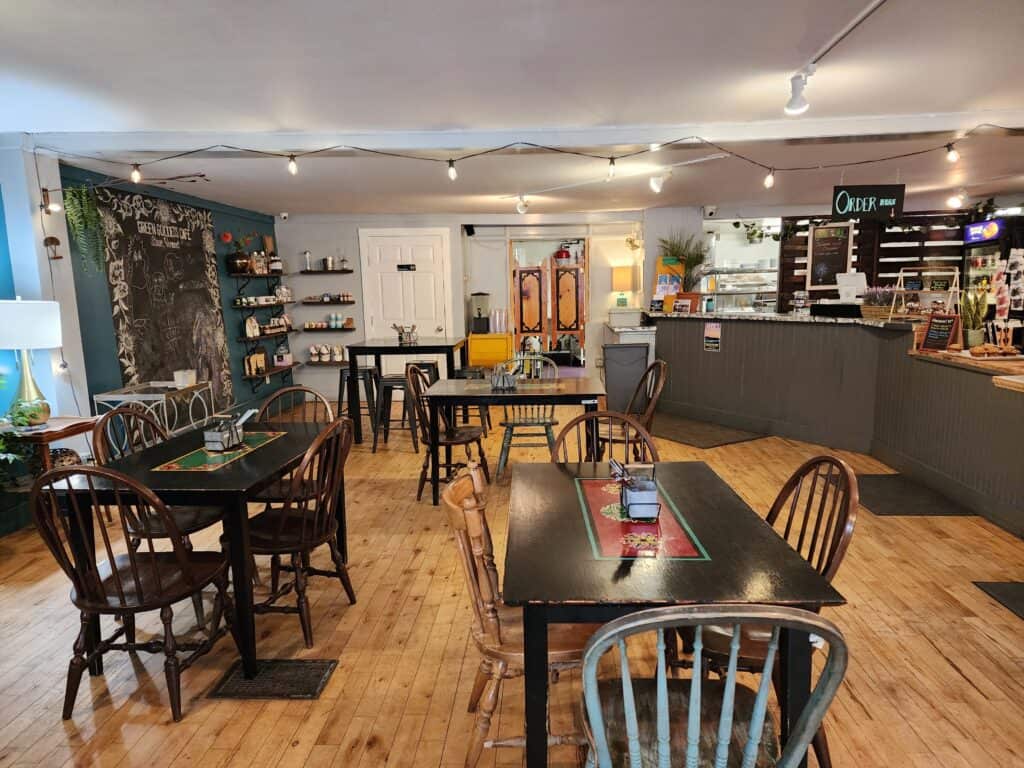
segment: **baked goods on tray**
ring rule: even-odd
[[[970,348],[969,353],[972,357],[981,358],[999,357],[1018,356],[1020,353],[1018,349],[1011,345],[1003,346],[999,346],[989,343],[985,343]]]

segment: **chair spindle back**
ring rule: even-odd
[[[428,371],[415,365],[410,364],[406,369],[407,397],[411,397],[420,434],[420,440],[426,447],[431,444],[430,426],[428,404],[428,399],[425,393],[432,383]],[[450,426],[443,411],[439,410],[439,430],[442,434],[450,430]]]
[[[611,411],[595,411],[580,415],[568,422],[556,438],[551,454],[551,461],[557,463],[595,463],[614,458],[622,463],[654,463],[660,460],[653,438],[635,417]]]
[[[137,407],[129,407],[121,406],[106,412],[93,427],[92,439],[96,462],[102,466],[167,440],[168,433],[157,419],[149,412]]]
[[[558,377],[558,364],[550,358],[540,354],[519,354],[501,364],[507,372],[511,373],[522,379],[531,380],[550,380]],[[514,405],[504,407],[505,420],[526,423],[540,423],[553,420],[555,407],[551,405]]]
[[[660,360],[655,360],[644,372],[625,409],[625,413],[634,416],[643,425],[646,430],[650,431],[656,407],[667,379],[667,362]]]
[[[300,422],[328,425],[335,420],[333,408],[325,396],[312,388],[301,386],[289,386],[278,390],[264,402],[256,418],[256,422],[275,423]]]

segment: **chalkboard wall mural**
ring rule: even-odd
[[[173,379],[174,369],[196,368],[198,380],[211,382],[216,405],[221,409],[234,401],[215,250],[212,212],[185,204],[100,187],[97,191],[99,213],[103,224],[108,278],[118,358],[124,384]]]

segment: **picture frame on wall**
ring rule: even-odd
[[[820,225],[811,225],[808,234],[808,243],[806,277],[806,287],[807,291],[838,290],[837,275],[849,272],[853,264],[853,222],[840,222]]]

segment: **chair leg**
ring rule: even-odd
[[[555,442],[555,437],[553,431],[553,427],[550,425],[545,425],[545,434],[548,447],[549,453],[554,450]]]
[[[812,740],[812,744],[815,756],[818,762],[819,768],[832,768],[832,766],[827,738],[824,724],[822,723]]]
[[[491,670],[492,664],[490,660],[483,658],[479,665],[471,692],[467,712],[476,712],[483,692],[486,685],[491,676]]]
[[[89,615],[82,611],[80,633],[76,639],[73,648],[74,655],[69,664],[62,718],[66,720],[71,718],[75,701],[83,674],[88,665],[85,654],[89,623]]]
[[[200,628],[204,628],[206,625],[206,618],[202,592],[200,591],[192,594],[192,599],[193,607],[197,623]]]
[[[135,618],[134,614],[125,614],[120,617],[125,630],[125,638],[127,643],[132,644],[136,642],[136,635]]]
[[[250,555],[250,568],[252,575],[252,580],[255,585],[259,586],[263,586],[263,581],[258,569],[255,555]]]
[[[390,429],[393,410],[393,395],[394,391],[392,387],[385,387],[382,397],[382,410],[384,414],[382,422],[379,425],[383,433],[383,443],[387,445],[390,433]]]
[[[376,401],[376,417],[372,426],[373,432],[372,454],[377,451],[379,434],[382,427],[382,421],[384,417],[383,410],[384,403],[386,395],[383,387]]]
[[[178,723],[182,718],[180,684],[180,664],[177,657],[177,649],[172,627],[173,612],[170,606],[164,606],[160,612],[160,617],[163,624],[164,630],[165,673],[173,720]]]
[[[302,565],[301,558],[296,552],[291,555],[291,564],[294,569],[295,582],[295,588],[297,596],[297,606],[306,648],[313,648],[313,636],[311,616],[309,602],[306,593],[307,575]]]
[[[477,440],[477,449],[480,465],[488,484],[491,482],[488,464],[484,450],[482,440]]]
[[[281,556],[276,554],[271,556],[270,569],[270,588],[271,594],[276,594],[279,588],[281,565]]]
[[[506,667],[504,661],[492,665],[491,677],[479,703],[479,708],[474,729],[471,736],[465,764],[465,768],[475,768],[481,756],[484,744],[490,729],[492,717],[497,705],[501,686]]]
[[[403,396],[403,410],[407,411],[411,436],[414,452],[419,453],[419,448],[417,433],[417,420],[412,401],[412,397],[410,393],[406,392]]]
[[[421,500],[426,481],[428,471],[431,459],[431,454],[428,448],[420,472],[416,498],[418,502]]]
[[[513,435],[513,427],[506,425],[501,447],[496,474],[496,479],[500,479],[504,472],[507,463]]]
[[[336,542],[333,538],[328,542],[332,558],[338,577],[351,605],[356,603],[356,597],[347,567],[342,558]]]

